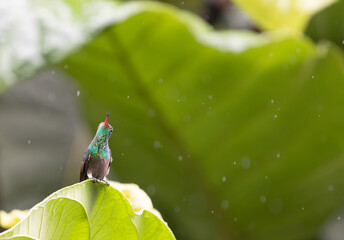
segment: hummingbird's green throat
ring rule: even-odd
[[[111,151],[108,145],[108,141],[112,133],[113,129],[109,122],[109,114],[107,114],[104,122],[101,122],[99,125],[95,136],[85,152],[81,167],[80,174],[80,181],[88,179],[92,179],[95,183],[97,180],[105,182],[108,186],[108,184],[104,178],[109,174],[110,166],[112,160],[112,156]]]

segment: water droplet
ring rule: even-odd
[[[222,178],[222,182],[225,182],[226,180],[226,176],[223,176]]]
[[[235,161],[232,163],[235,165],[238,163]]]
[[[341,217],[339,216],[337,218],[339,222],[341,219]]]
[[[78,89],[77,94],[78,98],[80,95],[80,91]]]
[[[64,65],[64,69],[68,69],[70,67],[67,65],[68,64]]]
[[[240,163],[241,163],[241,167],[244,169],[248,169],[249,168],[251,164],[251,160],[247,157],[243,157]]]
[[[210,106],[209,109],[210,110],[213,108]]]
[[[175,212],[179,212],[180,211],[180,207],[178,205],[176,206],[175,206],[174,210]]]
[[[274,103],[274,99],[271,99],[270,103],[271,101],[272,105]]]
[[[149,117],[153,117],[156,116],[156,112],[155,109],[151,108],[149,108],[148,111],[149,112],[147,112]]]
[[[191,116],[189,114],[185,114],[183,119],[184,119],[185,122],[190,122],[191,120]]]
[[[316,76],[312,75],[312,79],[316,78],[314,77]]]
[[[275,120],[277,118],[277,114],[275,114],[274,116]]]
[[[280,158],[280,153],[277,153],[276,156],[278,158]]]
[[[48,100],[52,102],[54,102],[56,99],[56,94],[54,92],[50,92],[49,94],[48,92]]]
[[[153,186],[155,185],[149,185],[146,190],[146,192],[150,195],[154,195],[156,191],[155,187]]]
[[[250,224],[248,226],[249,231],[253,231],[255,228],[255,223],[254,222],[250,222]]]
[[[269,56],[272,57],[273,55],[272,51],[271,53],[270,51]]]
[[[131,97],[128,95],[127,98],[128,99]]]
[[[344,40],[343,39],[342,44],[344,44]]]
[[[189,154],[186,156],[189,158],[192,156]]]
[[[239,219],[236,217],[234,217],[234,221],[237,221]]]
[[[271,199],[269,200],[268,209],[270,213],[276,215],[281,213],[283,209],[283,203],[280,199],[276,198],[278,199]]]
[[[261,197],[260,195],[260,202],[265,203],[266,201],[266,196],[262,195]]]
[[[223,200],[221,203],[221,208],[223,209],[227,209],[229,206],[229,202],[227,200]]]
[[[318,115],[319,119],[321,116],[319,113]]]
[[[180,99],[177,99],[178,104],[180,101]]]
[[[180,155],[179,157],[178,155],[178,160],[181,161],[182,161],[183,157]]]
[[[203,105],[206,103],[202,102],[202,106]]]
[[[214,96],[210,95],[208,96],[209,100],[212,100],[214,98],[212,97]]]
[[[31,140],[28,140],[28,144],[31,144]]]
[[[154,141],[153,145],[155,149],[163,148],[162,147],[162,146],[160,142],[158,141]]]
[[[328,187],[328,191],[333,191],[334,189],[333,185],[329,185]]]
[[[161,85],[164,81],[162,78],[159,78],[158,81]]]
[[[304,207],[302,207],[301,210],[304,210]]]
[[[184,5],[184,2],[181,2],[181,5]]]
[[[214,211],[214,210],[212,210],[211,212],[213,215]]]
[[[264,180],[268,180],[269,177],[267,176],[263,177],[266,179]]]

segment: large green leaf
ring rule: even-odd
[[[113,187],[107,187],[103,184],[98,183],[94,185],[91,180],[62,189],[56,192],[34,207],[25,219],[6,232],[0,235],[0,239],[78,239],[82,240],[89,239],[160,239],[161,235],[165,239],[174,239],[173,234],[162,220],[153,214],[145,210],[140,214],[134,213],[129,202],[124,195]]]
[[[106,26],[122,20],[133,12],[140,11],[147,7],[159,11],[154,4],[149,3],[141,4],[127,4],[122,7],[115,1],[104,1],[91,0],[73,1],[56,0],[47,2],[43,0],[33,1],[12,0],[8,4],[0,6],[0,10],[4,13],[1,17],[0,33],[0,93],[7,86],[21,79],[26,78],[34,73],[39,69],[50,64],[56,63],[81,46],[89,41]],[[250,14],[264,29],[271,30],[285,28],[298,31],[302,30],[310,17],[315,13],[336,0],[304,1],[287,0],[271,1],[261,0],[253,2],[244,0],[236,0],[235,2]],[[235,33],[233,38],[227,37],[220,38],[213,36],[205,40],[238,50],[242,45]],[[243,43],[256,41],[261,42],[255,38],[239,38]],[[183,16],[184,21],[188,19]]]
[[[340,172],[344,170],[343,153],[344,145],[341,127],[344,117],[344,102],[343,59],[338,49],[321,46],[316,47],[306,39],[285,38],[281,39],[252,35],[222,33],[222,35],[210,32],[199,20],[162,5],[146,8],[109,28],[91,43],[62,63],[69,65],[68,72],[80,83],[86,115],[95,128],[103,118],[105,112],[109,111],[115,131],[110,141],[115,161],[112,168],[122,180],[138,182],[146,186],[153,195],[154,200],[177,232],[177,237],[184,239],[300,239],[314,236],[324,221],[342,202],[344,183]],[[255,42],[244,40],[258,38]]]
[[[298,32],[302,31],[305,27],[308,21],[312,15],[337,0],[320,0],[316,1],[312,0],[257,0],[253,1],[249,0],[234,0],[234,2],[251,16],[263,29],[270,30],[286,29],[290,31],[294,31]]]
[[[58,199],[52,199],[34,207],[28,216],[20,223],[7,232],[0,236],[0,239],[7,239],[10,237],[25,236],[37,239],[89,239],[89,233],[90,229],[86,213],[82,205],[76,201],[66,198],[60,198]]]
[[[344,1],[339,1],[332,5],[313,16],[309,22],[305,31],[307,35],[316,41],[329,40],[343,48],[344,44],[344,30],[343,26],[344,18]]]

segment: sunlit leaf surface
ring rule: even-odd
[[[140,239],[167,239],[174,239],[173,235],[164,222],[160,218],[145,210],[138,214],[134,213],[130,204],[123,194],[114,188],[105,186],[103,183],[92,183],[92,181],[87,181],[60,190],[50,196],[31,210],[28,216],[21,222],[6,232],[0,235],[0,239],[28,239],[26,238],[18,238],[24,236],[30,239],[78,239],[82,240],[89,239],[131,239],[135,240]]]
[[[261,27],[266,30],[271,30],[286,29],[293,32],[299,32],[303,30],[311,16],[320,10],[327,6],[336,1],[337,0],[257,0],[253,1],[249,0],[234,0],[235,3],[251,16],[254,21]]]
[[[38,205],[32,209],[29,215],[21,222],[0,236],[0,239],[7,239],[10,237],[16,237],[25,236],[40,239],[89,239],[89,231],[90,231],[86,213],[81,204],[73,200],[66,198],[61,198],[57,199],[52,199],[45,202],[41,205]]]

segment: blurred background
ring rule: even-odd
[[[344,239],[344,179],[342,175],[344,168],[344,64],[343,60],[344,30],[343,2],[322,1],[315,7],[308,0],[301,4],[294,1],[258,1],[249,7],[249,1],[209,0],[161,1],[164,5],[141,2],[141,8],[130,7],[130,1],[117,2],[113,14],[98,1],[95,8],[87,8],[93,1],[59,1],[31,3],[18,0],[0,4],[0,131],[0,209],[6,210],[30,208],[58,189],[78,182],[81,161],[99,123],[110,113],[110,124],[115,128],[109,144],[114,158],[109,179],[125,183],[136,183],[146,191],[178,239]],[[274,21],[276,16],[286,22]]]

